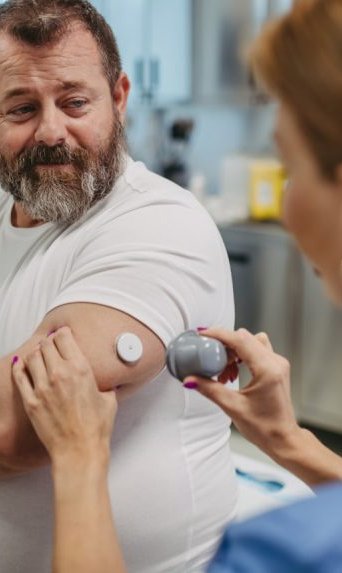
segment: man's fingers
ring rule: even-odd
[[[224,370],[218,377],[218,379],[220,383],[233,382],[236,380],[239,374],[239,368],[235,360],[233,363],[228,364]]]

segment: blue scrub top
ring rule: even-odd
[[[316,490],[317,496],[258,516],[227,528],[216,555],[208,569],[209,573],[342,573],[342,483],[335,483],[327,486],[322,486]]]

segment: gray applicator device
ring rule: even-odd
[[[172,341],[168,347],[166,355],[166,364],[171,374],[176,378],[182,381],[189,375],[196,375],[210,378],[220,374],[224,370],[228,363],[228,359],[227,350],[221,342],[215,339],[199,335],[197,331],[191,330],[184,332]]]

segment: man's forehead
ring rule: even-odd
[[[96,42],[88,30],[82,28],[72,30],[53,45],[32,47],[18,41],[6,34],[0,32],[0,92],[2,101],[25,94],[20,91],[27,93],[38,89],[40,93],[44,89],[63,91],[86,87],[90,88],[95,84],[99,85],[105,76],[102,59]]]
[[[0,96],[2,101],[9,100],[18,97],[25,96],[32,92],[32,88],[29,84],[24,87],[9,87],[3,91],[1,89],[1,82],[0,84]],[[58,87],[59,91],[66,92],[77,90],[89,89],[89,87],[85,81],[62,81],[58,83]]]
[[[0,32],[0,64],[5,63],[8,58],[35,59],[38,61],[41,59],[55,57],[70,58],[71,61],[85,62],[101,64],[101,57],[98,45],[90,32],[80,23],[75,23],[56,41],[50,44],[34,46],[18,40],[6,32]]]

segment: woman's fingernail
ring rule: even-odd
[[[19,357],[18,356],[14,356],[12,359],[12,365],[14,365],[19,361]]]
[[[188,381],[183,384],[184,387],[190,390],[193,390],[198,388],[198,386],[197,382],[193,381]]]
[[[49,337],[53,335],[56,331],[57,330],[52,330],[52,331],[48,333],[47,337]]]
[[[197,327],[197,331],[199,332],[204,331],[209,329],[206,327]]]

